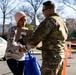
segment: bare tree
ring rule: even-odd
[[[19,10],[25,12],[23,13],[27,13],[26,14],[30,19],[31,21],[33,19],[33,15],[34,15],[33,11],[30,10],[33,9],[28,6],[27,8],[25,5],[21,5],[23,6],[19,7]]]
[[[19,4],[19,2],[18,3],[16,3],[18,0],[0,0],[0,8],[3,14],[3,31],[2,31],[2,35],[4,35],[5,20],[7,15],[9,15],[17,6]],[[15,3],[16,3],[16,4]]]
[[[75,11],[76,11],[76,9],[71,5],[76,5],[76,1],[75,0],[71,0],[74,2],[72,2],[69,0],[63,0],[63,3],[67,6],[71,8]]]
[[[32,16],[31,16],[33,19],[36,14],[37,16],[37,12],[40,7],[44,1],[45,0],[23,0],[24,2],[28,2],[29,6],[27,10],[28,10],[31,12],[32,10]],[[28,15],[30,14],[29,12]],[[31,9],[29,9],[29,8],[30,8]]]
[[[44,0],[27,0],[28,3],[30,3],[34,10],[35,15],[37,11]]]
[[[39,12],[37,15],[37,16],[39,20],[40,23],[44,18],[44,14],[43,16],[42,12]]]

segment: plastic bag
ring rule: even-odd
[[[36,59],[36,57],[33,57],[31,54],[31,52],[28,52],[28,57],[25,57],[25,64],[24,75],[40,75],[40,66]]]

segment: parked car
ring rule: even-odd
[[[7,41],[1,37],[0,38],[0,59],[4,59],[5,55],[5,53],[7,46]]]

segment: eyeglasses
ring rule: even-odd
[[[46,8],[47,9],[43,9],[42,12],[43,12],[48,9]]]
[[[46,8],[41,11],[43,12],[48,9],[49,9],[51,8]]]

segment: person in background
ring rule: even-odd
[[[54,3],[50,1],[47,1],[43,3],[43,7],[42,11],[45,18],[40,24],[36,30],[37,31],[33,32],[34,33],[28,36],[25,36],[24,38],[20,40],[20,43],[25,44],[29,44],[35,46],[37,46],[38,43],[42,41],[42,48],[41,46],[42,52],[42,62],[41,71],[41,75],[62,75],[63,64],[64,60],[64,49],[66,40],[68,35],[68,31],[66,26],[62,19],[55,11],[55,5]]]
[[[10,69],[14,75],[23,75],[24,67],[25,53],[23,52],[26,52],[25,47],[25,46],[18,44],[19,43],[15,41],[16,34],[17,32],[17,28],[23,28],[27,29],[29,28],[25,28],[26,20],[27,19],[25,13],[21,12],[17,12],[14,16],[15,20],[17,24],[17,26],[13,26],[8,29],[7,39],[7,43],[8,42],[6,51],[5,55],[7,64]]]

